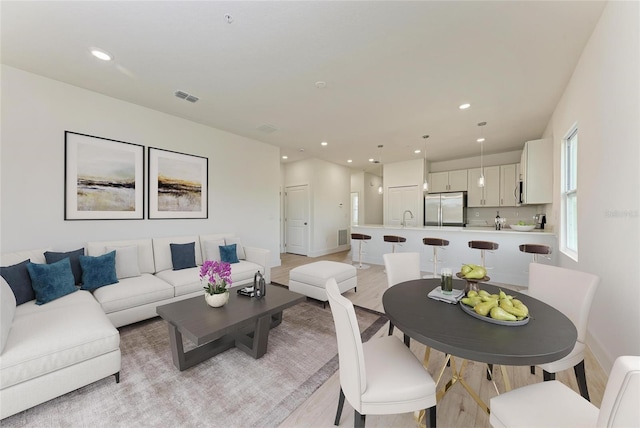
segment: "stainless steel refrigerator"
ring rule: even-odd
[[[454,192],[450,193],[443,193],[429,194],[425,196],[424,223],[427,226],[458,226],[463,227],[466,223],[466,192]]]

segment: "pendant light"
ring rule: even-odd
[[[482,134],[482,127],[486,125],[486,122],[481,122],[477,124],[479,125],[477,126],[481,127],[481,136],[476,140],[480,143],[481,147],[481,164],[480,171],[481,175],[478,179],[477,185],[481,188],[485,186],[485,181],[483,163],[483,147],[485,139],[484,138]]]
[[[425,140],[424,145],[424,155],[423,176],[424,179],[423,184],[423,190],[424,192],[428,192],[427,170],[427,166],[426,147],[426,141],[429,137],[429,135],[423,135],[423,139]]]
[[[378,194],[383,194],[383,168],[381,155],[380,155],[378,163],[380,164],[380,174],[381,180],[380,185],[378,188]],[[383,147],[383,145],[378,145],[377,147],[380,149],[384,148]]]

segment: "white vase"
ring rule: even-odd
[[[205,292],[205,299],[208,305],[212,307],[219,307],[223,306],[228,302],[229,298],[229,293],[227,290],[225,293],[215,294],[210,294]]]

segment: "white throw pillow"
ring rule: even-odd
[[[116,268],[116,275],[118,279],[122,279],[130,277],[136,277],[141,275],[138,260],[138,248],[135,244],[131,246],[123,246],[107,247],[106,249],[107,253],[115,250],[116,252],[115,260]]]
[[[224,246],[225,244],[224,238],[217,240],[209,240],[203,241],[204,251],[204,260],[215,261],[221,262],[219,246]]]
[[[237,256],[239,260],[243,260],[246,259],[245,251],[244,251],[240,238],[234,237],[230,237],[225,239],[226,243],[226,245],[236,244],[236,248]]]
[[[7,341],[8,336],[11,328],[16,308],[16,301],[15,296],[9,285],[4,278],[0,277],[0,354],[1,354]]]

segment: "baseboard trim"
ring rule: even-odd
[[[587,330],[587,338],[586,342],[591,352],[601,367],[607,374],[611,372],[615,358],[614,356],[610,355],[598,340]]]

